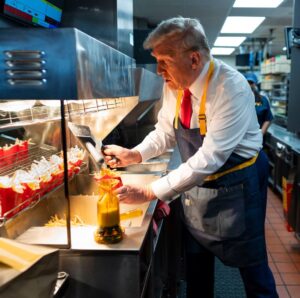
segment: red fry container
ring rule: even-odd
[[[72,161],[69,162],[70,164],[76,167],[80,167],[83,161],[84,160],[78,159],[76,162]]]
[[[15,207],[14,194],[14,193],[11,187],[9,187],[5,188],[0,186],[0,216],[3,217],[7,212],[11,210]],[[15,213],[9,213],[6,218],[10,218]]]
[[[11,191],[12,191],[11,184],[11,179],[7,176],[1,176],[0,179],[0,216],[2,217],[4,216],[6,212],[10,211],[14,206],[14,202],[12,198],[13,198]]]
[[[70,178],[74,175],[75,171],[75,165],[71,163],[69,163],[68,166],[68,177]]]
[[[14,199],[14,207],[16,207],[13,213],[14,214],[18,213],[20,211],[24,208],[22,204],[23,202],[23,195],[22,193],[14,192],[13,201]]]
[[[52,182],[53,188],[63,183],[64,171],[61,169],[56,171],[51,174],[53,178],[53,184]]]
[[[19,144],[18,155],[18,159],[23,160],[27,158],[28,156],[28,140],[24,140],[26,141],[21,141]]]
[[[100,177],[95,177],[95,179],[98,183],[99,182],[102,180],[108,179],[112,180],[116,180],[116,185],[112,188],[115,189],[116,189],[122,186],[123,186],[122,180],[121,177],[117,176],[114,176],[106,174],[105,175],[99,178]]]
[[[36,185],[33,184],[35,183],[21,183],[24,188],[24,190],[22,194],[20,194],[21,198],[21,202],[22,204],[20,210],[21,208],[21,210],[30,205],[31,202],[34,201],[35,196],[37,192],[37,188],[38,189]]]
[[[80,166],[74,166],[73,171],[75,174],[78,174],[80,170]]]
[[[19,145],[17,144],[9,146],[7,146],[3,147],[3,157],[5,158],[7,166],[12,164],[17,160],[17,156],[19,148]]]
[[[6,164],[4,156],[4,151],[2,147],[0,147],[0,168],[5,166]]]
[[[51,175],[50,179],[46,179],[42,177],[40,183],[40,189],[39,191],[40,195],[43,195],[47,193],[51,190],[52,190],[54,186],[53,187],[54,181],[54,177]]]

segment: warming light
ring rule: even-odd
[[[231,16],[226,18],[225,22],[221,30],[221,33],[246,33],[250,34],[251,33],[264,21],[265,17],[245,17],[235,16]]]
[[[220,47],[213,47],[211,50],[211,54],[214,55],[228,55],[232,54],[235,49],[236,48]]]
[[[232,47],[236,47],[240,45],[246,38],[247,37],[237,37],[221,36],[223,37],[218,37],[214,44],[214,46]]]
[[[236,0],[233,6],[233,7],[246,8],[275,8],[279,6],[283,1],[284,0]]]

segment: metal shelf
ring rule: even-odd
[[[64,184],[63,177],[63,170],[59,169],[58,173],[58,164],[51,166],[51,163],[44,173],[38,174],[39,178],[34,179],[39,183],[38,189],[31,189],[23,183],[17,182],[24,187],[23,193],[19,193],[9,188],[9,199],[14,200],[13,206],[1,216],[0,213],[0,226],[9,219],[13,218],[24,210],[34,207],[44,196],[54,192],[56,189],[60,188]],[[14,153],[6,154],[0,157],[0,176],[7,176],[12,178],[18,170],[27,171],[31,169],[32,165],[44,158],[45,160],[49,161],[51,156],[59,154],[59,150],[55,147],[44,144],[41,147],[34,144],[29,144],[28,148]],[[70,179],[78,172],[78,168],[72,170],[72,167],[70,171],[68,168],[68,178]],[[51,173],[46,182],[41,180],[47,173]],[[87,167],[86,163],[81,163],[80,170],[81,171]],[[17,177],[15,181],[19,181]],[[30,181],[34,183],[36,182]]]
[[[34,161],[42,158],[40,157],[50,158],[51,155],[59,153],[56,148],[44,144],[42,147],[34,145],[30,145],[28,151],[20,151],[14,154],[8,155],[3,156],[5,157],[0,158],[0,175],[3,176],[8,175],[12,175],[16,170],[21,169],[25,170],[29,169]]]
[[[22,214],[27,210],[32,208],[36,206],[40,201],[57,191],[58,189],[62,188],[64,184],[63,180],[62,179],[61,183],[57,183],[54,187],[46,189],[41,189],[25,200],[21,202],[13,208],[6,212],[2,217],[0,215],[0,227],[2,226],[8,221],[14,220],[14,219]],[[74,172],[68,176],[68,181],[72,180],[76,175],[86,171],[87,167],[87,164],[83,162],[80,167],[80,171],[77,173]]]
[[[60,100],[55,100],[51,101],[47,100],[31,100],[27,101],[17,100],[0,100],[0,124],[1,130],[12,127],[29,125],[61,119],[60,108]],[[101,111],[114,109],[127,106],[125,98],[122,97],[118,98],[95,99],[91,100],[64,100],[65,108],[65,118],[70,120],[70,117],[78,115],[80,116]]]
[[[272,96],[271,99],[271,101],[281,101],[286,102],[287,101],[286,97],[280,97]]]
[[[285,106],[277,106],[271,105],[272,108],[276,109],[280,109],[284,110],[284,113],[286,108]]]

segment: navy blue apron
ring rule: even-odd
[[[262,194],[267,189],[268,166],[268,162],[266,157],[261,150],[256,161],[253,165],[225,175],[215,180],[207,182],[201,185],[194,187],[182,195],[182,205],[184,213],[184,220],[187,228],[191,234],[203,248],[211,252],[227,265],[237,267],[244,267],[256,265],[267,261],[267,257],[264,233],[265,205],[265,199]],[[195,154],[202,145],[204,137],[200,135],[199,128],[193,129],[185,129],[178,120],[178,129],[174,129],[176,138],[182,161],[186,162],[191,156]],[[220,168],[218,173],[247,161],[233,152],[224,165]]]

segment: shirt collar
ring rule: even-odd
[[[207,61],[204,66],[201,72],[194,82],[191,85],[189,89],[193,96],[200,100],[200,99],[202,95],[204,85],[205,81],[205,78],[209,68],[210,61]]]

